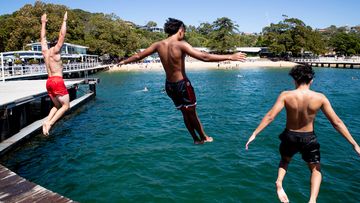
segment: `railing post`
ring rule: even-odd
[[[4,66],[3,53],[1,53],[1,62],[2,74],[2,78],[4,84],[5,80]]]

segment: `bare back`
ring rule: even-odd
[[[43,56],[44,58],[47,71],[49,77],[56,76],[60,76],[62,77],[63,75],[62,70],[63,72],[63,67],[61,59],[60,52],[56,52],[54,47],[53,47],[46,51],[43,51]]]
[[[287,117],[286,128],[293,131],[308,132],[313,131],[313,125],[315,117],[318,111],[322,107],[324,98],[322,94],[309,90],[303,90],[295,89],[297,90],[289,91],[285,92],[284,96],[284,100],[286,111]]]
[[[183,50],[184,43],[187,43],[182,41],[173,40],[169,38],[162,41],[158,42],[157,49],[157,51],[159,55],[165,71],[166,73],[166,79],[171,82],[175,82],[181,80],[186,77],[185,68],[185,60],[184,60],[186,55]]]

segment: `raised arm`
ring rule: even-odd
[[[67,13],[67,10],[64,15],[63,21],[62,24],[59,35],[58,41],[54,48],[54,50],[57,54],[58,53],[61,51],[61,47],[63,46],[65,40],[66,30]]]
[[[335,129],[352,145],[354,149],[358,154],[360,157],[360,148],[356,141],[353,138],[347,128],[343,122],[337,115],[333,109],[328,99],[327,99],[324,95],[323,104],[321,108],[322,111]]]
[[[48,50],[48,47],[46,37],[46,31],[47,15],[45,14],[43,14],[41,18],[41,24],[42,22],[41,28],[40,39],[42,50],[43,55],[47,55],[46,54]]]
[[[192,57],[205,62],[215,62],[228,60],[235,61],[245,61],[246,55],[246,54],[239,52],[234,54],[228,55],[223,55],[211,54],[203,52],[200,51],[194,48],[189,44],[185,42],[184,41],[183,47],[182,47],[186,54]]]
[[[284,92],[280,94],[276,102],[269,112],[265,115],[261,122],[256,129],[252,134],[248,140],[246,144],[246,149],[248,149],[248,145],[252,142],[261,131],[270,124],[284,107],[285,105],[285,94]]]
[[[158,42],[155,43],[151,45],[151,46],[147,48],[143,51],[135,54],[127,59],[120,62],[119,61],[119,65],[121,65],[137,61],[142,59],[156,52],[158,46]]]

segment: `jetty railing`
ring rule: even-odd
[[[48,74],[46,69],[45,64],[38,64],[28,65],[16,64],[11,66],[2,64],[2,80],[4,81],[7,79],[22,78],[28,76],[39,76]],[[83,71],[91,70],[95,69],[102,68],[101,63],[97,62],[86,62],[84,63],[75,63],[63,64],[64,67],[63,72],[66,73],[76,72]]]
[[[354,56],[352,57],[323,57],[303,58],[291,58],[290,60],[296,63],[307,64],[308,64],[315,67],[320,67],[337,68],[341,68],[360,69],[360,57],[358,56]]]
[[[304,58],[300,58],[302,57],[296,58],[291,58],[290,60],[294,62],[298,62],[302,63],[307,62],[312,63],[310,62],[319,63],[324,62],[343,63],[360,63],[360,58],[359,56],[356,56],[352,57],[322,57]]]

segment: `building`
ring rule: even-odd
[[[23,64],[40,64],[44,63],[42,54],[41,49],[41,42],[31,43],[26,45],[26,50],[17,51],[3,52],[3,58],[4,62],[8,65]],[[89,62],[93,62],[98,63],[99,59],[98,55],[91,55],[87,54],[88,47],[69,43],[65,43],[61,49],[61,57],[64,63],[72,63]]]
[[[83,55],[87,54],[87,51],[88,47],[74,44],[66,43],[65,42],[61,49],[61,54],[64,55],[78,55],[83,54]],[[39,42],[35,42],[37,43],[31,43],[26,45],[26,47],[30,47],[30,50],[35,51],[41,51],[41,43]]]
[[[164,29],[159,27],[155,27],[141,26],[137,26],[138,29],[146,30],[151,32],[155,32],[162,33],[164,32]]]

